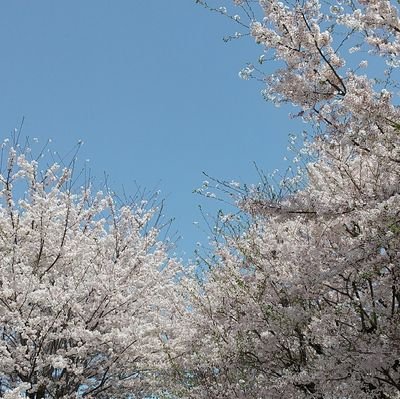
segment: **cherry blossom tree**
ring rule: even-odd
[[[150,223],[155,210],[149,210],[144,201],[132,204],[121,204],[116,197],[108,192],[92,193],[90,185],[86,183],[79,189],[74,189],[72,167],[62,167],[56,163],[44,168],[44,162],[33,158],[28,149],[4,143],[1,148],[0,204],[0,397],[14,398],[27,397],[32,399],[89,397],[94,398],[142,398],[155,389],[152,384],[161,373],[164,362],[162,346],[172,327],[173,302],[166,299],[173,297],[175,263],[167,258],[165,246],[157,240],[157,229]]]
[[[400,23],[398,2],[386,0],[288,1],[265,0],[257,1],[240,0],[209,3],[199,0],[201,4],[231,18],[241,29],[232,38],[250,34],[263,49],[258,66],[248,65],[241,73],[242,78],[259,78],[264,84],[263,93],[266,99],[277,105],[286,104],[293,106],[293,115],[303,119],[314,133],[311,139],[305,142],[298,155],[306,164],[280,186],[292,188],[286,195],[279,195],[277,187],[255,187],[249,191],[241,191],[233,184],[224,184],[237,198],[237,204],[251,225],[238,233],[234,215],[221,215],[216,227],[220,232],[213,256],[205,262],[209,270],[200,284],[190,275],[184,283],[190,303],[186,321],[185,352],[175,354],[176,374],[189,398],[317,398],[321,399],[360,398],[388,399],[400,397],[400,116],[398,104],[398,68],[400,64]]]

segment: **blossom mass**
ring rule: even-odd
[[[264,176],[259,186],[243,187],[237,182],[217,182],[220,191],[235,199],[239,213],[226,215],[221,211],[217,216],[213,251],[192,268],[169,259],[165,245],[157,241],[157,230],[149,225],[153,212],[142,203],[122,204],[111,193],[94,193],[88,183],[75,190],[71,170],[55,164],[45,168],[17,144],[3,146],[4,161],[0,173],[0,395],[8,398],[145,397],[157,392],[160,397],[198,399],[266,398],[271,399],[394,399],[400,396],[400,120],[399,101],[400,33],[399,2],[392,0],[259,0],[196,0],[200,4],[229,18],[240,29],[229,38],[253,38],[262,51],[257,63],[246,65],[239,76],[262,81],[262,94],[271,104],[291,107],[291,115],[305,121],[304,140],[294,158],[293,172],[277,185]],[[213,181],[210,177],[199,192],[213,199]]]
[[[283,185],[287,190],[285,196],[267,184],[240,192],[227,184],[225,188],[237,194],[238,206],[247,217],[250,225],[238,233],[238,223],[226,222],[225,216],[219,221],[222,227],[213,258],[208,263],[210,271],[198,290],[188,281],[188,291],[192,294],[193,310],[189,315],[193,334],[187,341],[189,355],[182,363],[182,368],[191,371],[180,376],[190,387],[190,398],[396,398],[400,392],[400,286],[399,282],[400,134],[398,99],[398,73],[400,50],[399,2],[386,0],[300,1],[224,1],[204,2],[200,4],[235,20],[242,32],[232,37],[251,35],[263,50],[259,66],[248,65],[241,74],[246,79],[255,78],[263,81],[263,97],[276,105],[286,104],[293,107],[292,115],[302,118],[308,127],[308,137],[295,160],[304,162]]]
[[[162,337],[169,331],[172,306],[164,301],[167,291],[171,297],[173,266],[167,259],[164,245],[157,241],[157,229],[149,226],[153,211],[147,210],[145,204],[120,204],[115,196],[109,193],[91,193],[90,181],[75,191],[72,167],[61,168],[58,164],[53,164],[42,170],[43,165],[17,143],[13,145],[4,143],[2,147],[3,161],[0,176],[0,335],[0,395],[10,398],[25,397],[34,399],[49,398],[96,397],[101,398],[134,396],[143,398],[149,391],[149,382],[158,369],[162,353]]]

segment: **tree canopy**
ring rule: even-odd
[[[188,387],[188,398],[394,398],[400,393],[400,374],[399,193],[400,183],[398,81],[400,47],[400,22],[397,3],[385,0],[353,1],[286,1],[264,0],[259,2],[244,1],[200,3],[234,20],[243,31],[233,37],[250,34],[263,49],[258,66],[248,65],[241,73],[242,77],[262,79],[264,97],[277,105],[288,104],[292,106],[294,115],[303,119],[313,134],[304,144],[298,154],[304,164],[291,178],[282,183],[290,189],[283,197],[272,187],[259,187],[239,193],[233,186],[230,192],[236,192],[238,206],[249,218],[251,225],[239,234],[227,215],[222,215],[220,225],[228,227],[216,247],[207,277],[197,289],[188,283],[194,307],[187,315],[193,335],[186,340],[189,355],[183,356],[181,379]]]
[[[132,204],[120,202],[116,196],[108,192],[93,192],[89,181],[76,188],[72,165],[63,168],[55,163],[43,169],[43,163],[32,157],[31,153],[17,143],[12,144],[2,143],[3,162],[0,177],[0,354],[0,395],[9,398],[24,396],[34,399],[48,398],[97,397],[144,397],[155,388],[148,388],[165,362],[163,351],[163,338],[172,326],[173,305],[166,300],[173,297],[174,263],[167,258],[165,245],[157,240],[157,229],[149,224],[154,210],[148,209],[144,201]]]
[[[248,64],[240,74],[243,78],[261,80],[264,98],[278,106],[284,104],[306,123],[308,134],[294,158],[293,173],[277,185],[264,178],[260,185],[250,188],[222,181],[222,191],[235,198],[239,214],[218,214],[213,252],[199,265],[182,265],[169,258],[164,244],[157,241],[157,228],[146,228],[153,213],[143,203],[119,204],[111,193],[93,193],[89,185],[73,191],[71,169],[52,165],[42,171],[39,163],[15,145],[2,145],[7,160],[0,173],[0,216],[0,395],[10,398],[141,397],[157,392],[160,397],[203,399],[223,398],[318,399],[394,399],[400,396],[400,128],[398,69],[400,65],[400,22],[398,1],[383,0],[203,1],[196,2],[231,19],[240,29],[232,38],[251,36],[263,51],[257,64]]]

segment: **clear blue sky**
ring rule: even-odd
[[[205,235],[192,223],[201,219],[197,206],[201,203],[213,213],[216,206],[191,192],[203,182],[202,171],[219,178],[257,183],[253,161],[265,170],[284,169],[288,133],[301,131],[301,123],[288,119],[287,111],[275,108],[262,99],[259,85],[239,79],[238,72],[248,61],[255,61],[262,52],[250,39],[224,43],[221,37],[235,31],[236,26],[222,17],[208,12],[190,0],[84,0],[55,1],[51,0],[14,0],[2,2],[0,16],[0,131],[3,138],[25,118],[23,134],[45,141],[51,137],[53,149],[61,153],[68,152],[80,138],[85,142],[80,154],[82,160],[89,158],[93,175],[101,179],[105,171],[109,175],[112,187],[117,191],[123,186],[126,192],[136,192],[136,184],[149,189],[160,189],[166,200],[166,215],[176,218],[172,229],[183,236],[177,248],[178,255],[190,256],[196,242],[205,242]]]

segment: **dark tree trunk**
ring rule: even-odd
[[[27,397],[30,399],[44,399],[45,397],[45,390],[46,392],[45,386],[41,385],[42,386],[39,386],[36,392],[31,393],[27,393]]]

